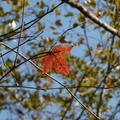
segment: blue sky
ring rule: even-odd
[[[62,25],[58,31],[62,34],[64,31],[65,30],[72,26],[72,23],[71,26],[69,26],[69,24],[66,18],[65,20],[65,17],[61,17],[61,16],[56,18],[55,14],[54,13],[54,12],[49,15],[45,16],[41,21],[41,22],[44,21],[48,24],[45,26],[50,26],[55,19],[62,19],[63,27]],[[89,36],[89,41],[90,45],[94,47],[95,48],[96,48],[96,44],[100,41],[101,36],[99,36],[99,31],[95,30],[93,30],[92,24],[91,26],[87,26],[88,29],[87,30],[89,31],[87,35]],[[84,59],[84,56],[83,58],[85,51],[85,46],[81,45],[79,46],[74,47],[70,54],[72,54],[72,55],[80,57]],[[73,33],[72,37],[67,37],[68,40],[72,41],[77,42],[78,37],[76,37],[76,32],[74,35],[73,32],[69,31],[69,34]],[[43,34],[41,34],[45,37],[49,36],[54,37],[50,31],[47,30],[49,29],[45,29]],[[75,30],[75,31],[79,31],[80,37],[84,36],[84,34],[83,29],[82,29],[79,27],[78,26]],[[6,112],[8,111],[3,112],[5,113],[0,113],[1,115],[0,114],[0,119],[5,120],[7,116],[6,117]],[[30,16],[26,19],[25,17],[25,22],[27,22],[35,18],[35,16]],[[30,0],[31,6],[32,7],[33,7],[35,2],[40,0]],[[10,42],[11,47],[12,46],[14,46],[18,43],[16,42],[15,41],[13,45],[13,42],[14,41]],[[117,102],[116,101],[114,98],[112,101],[111,99],[110,105],[113,105],[114,106],[113,102]],[[80,12],[79,11],[75,9],[70,10],[76,13],[76,14]],[[54,74],[53,75],[54,77],[61,81],[62,81],[62,79],[58,79],[60,78]],[[2,4],[0,5],[5,5],[5,9],[8,9],[9,11],[9,7],[5,4]],[[25,84],[31,86],[29,85],[33,86],[33,84],[30,84],[25,82]],[[65,10],[61,11],[61,14],[65,15],[64,11]],[[77,18],[76,16],[72,19],[74,19],[75,22]],[[21,26],[20,25],[19,23],[15,23],[17,24],[17,27]],[[55,83],[56,87],[59,86],[57,83]],[[49,3],[52,4],[52,2],[57,1],[55,0],[53,0],[53,1]],[[51,22],[46,22],[49,20]],[[53,108],[49,108],[50,110]],[[69,6],[66,7],[70,8]],[[59,1],[55,2],[57,3]],[[40,39],[38,38],[37,38],[38,40]],[[61,5],[60,7],[62,7]],[[39,9],[38,11],[40,11]],[[52,14],[52,18],[51,16]],[[55,37],[54,39],[56,39]],[[103,37],[102,39],[104,39]],[[59,42],[58,43],[59,45]],[[89,63],[89,60],[88,61]],[[49,91],[48,92],[49,94]]]

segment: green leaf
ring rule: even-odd
[[[77,16],[78,21],[80,22],[84,22],[85,20],[85,18],[83,14],[81,13],[80,12]]]
[[[60,15],[60,13],[58,7],[55,9],[56,15],[56,16]],[[53,4],[52,6],[53,8],[56,7],[56,4]]]
[[[50,28],[53,30],[56,30],[56,28],[51,26]]]
[[[78,41],[78,45],[82,44],[84,39],[85,38],[79,38]]]
[[[40,31],[44,29],[46,27],[37,26],[37,30]]]
[[[35,16],[39,17],[45,14],[45,12],[44,11],[40,11],[42,12],[38,12],[40,13]]]
[[[114,46],[112,47],[119,49],[120,49],[120,41],[116,41]]]
[[[78,22],[74,22],[73,25],[73,27],[76,27],[80,24]]]
[[[44,6],[44,2],[42,0],[41,2],[37,2],[37,5],[41,8],[45,7]]]
[[[73,16],[73,12],[69,12],[64,16],[66,17]]]
[[[105,48],[103,52],[106,56],[111,55],[111,54],[108,48]]]
[[[57,39],[62,43],[67,43],[68,42],[65,35],[61,37],[59,36]]]
[[[24,1],[18,0],[20,1],[16,1],[16,2],[15,6],[16,5],[18,4],[16,3],[19,2],[20,6],[28,6],[29,5],[28,1]]]
[[[58,20],[55,22],[56,26],[60,27],[58,26],[62,26],[62,25],[60,20]]]
[[[54,31],[51,32],[56,35],[59,34],[58,32]]]
[[[0,17],[1,17],[5,16],[5,12],[3,8],[0,6]]]
[[[90,7],[90,6],[94,8],[96,7],[96,2],[94,0],[90,0],[86,2],[85,1],[85,5],[88,7]]]
[[[95,30],[100,28],[100,26],[95,26],[94,29]]]
[[[102,30],[101,33],[104,34],[107,32],[106,30]]]

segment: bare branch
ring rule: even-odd
[[[43,90],[45,91],[50,90],[61,89],[65,89],[67,88],[61,87],[47,87],[49,88],[41,87],[33,87],[23,86],[19,86],[13,85],[15,86],[9,85],[0,85],[0,87],[13,88],[11,87],[16,88],[21,88],[32,89]],[[108,87],[110,86],[106,87],[102,87],[90,86],[65,86],[70,89],[83,87],[90,88],[94,88],[105,89],[109,89],[118,87],[119,89],[120,85],[116,85],[118,86],[114,86],[110,87],[112,86]]]
[[[97,119],[100,120],[100,118],[94,114],[91,110],[88,109],[90,108],[86,108],[88,107],[84,105],[72,92],[62,83],[47,73],[45,73],[46,75],[47,76],[53,80],[58,83],[66,89],[71,95],[73,97],[82,105],[84,109],[85,109],[90,113]],[[35,67],[41,71],[42,71],[42,69],[31,61],[32,60],[28,59],[23,55],[15,50],[12,50],[22,57],[27,61],[28,61]],[[10,49],[14,49],[4,43],[0,42],[0,44],[1,44],[9,48]],[[13,67],[13,70],[15,67],[17,66]],[[20,63],[20,65],[21,65],[21,64]]]
[[[60,0],[64,2],[65,2],[71,6],[77,9],[81,12],[87,17],[91,20],[93,21],[100,26],[104,28],[104,29],[117,36],[120,37],[120,33],[115,29],[106,23],[101,20],[93,14],[91,13],[78,2],[71,0]]]
[[[52,12],[59,6],[63,4],[63,2],[60,3],[50,10],[48,11],[43,15],[34,19],[29,22],[25,24],[24,23],[24,27],[22,31],[24,31],[28,29],[38,22],[40,20],[45,16]],[[20,33],[21,31],[21,27],[23,26],[20,26],[20,27],[10,32],[0,35],[0,38],[3,38],[1,39],[0,40],[2,42],[6,39],[10,37]],[[29,25],[29,26],[28,27],[28,25]]]
[[[22,34],[24,27],[24,12],[25,14],[24,6],[26,5],[24,5],[26,1],[27,0],[24,0],[23,3],[24,3],[23,6],[23,11],[22,20],[22,24],[20,33],[18,42],[17,53],[19,50],[19,48],[21,40]],[[15,61],[14,62],[14,67],[16,65],[17,61],[18,54],[16,53]]]

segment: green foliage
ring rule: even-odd
[[[0,12],[1,10],[0,15],[0,17],[4,17],[5,13],[4,9],[0,6]]]
[[[69,12],[64,16],[66,17],[73,16],[73,12]]]
[[[79,22],[84,22],[85,20],[85,18],[83,14],[81,13],[79,13],[77,17]]]
[[[95,8],[96,6],[96,2],[94,0],[90,0],[83,3],[85,3],[85,6],[90,7],[91,7]]]

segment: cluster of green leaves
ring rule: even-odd
[[[28,58],[37,54],[41,53],[38,57],[33,57],[32,61],[37,65],[41,67],[42,56],[46,55],[42,53],[50,51],[57,40],[57,44],[66,44],[68,45],[76,43],[79,46],[74,47],[72,53],[66,56],[66,58],[70,66],[70,74],[66,76],[59,73],[53,69],[49,71],[50,75],[55,77],[65,85],[92,111],[103,120],[111,119],[117,119],[118,111],[119,100],[120,92],[119,94],[120,76],[120,42],[119,38],[114,35],[109,33],[105,30],[89,19],[83,14],[78,12],[75,8],[70,7],[67,3],[62,4],[58,7],[55,10],[54,8],[61,2],[58,0],[37,0],[33,1],[25,0],[2,0],[0,3],[0,41],[12,47],[18,46],[18,41],[24,45],[19,46],[19,52]],[[0,111],[9,111],[9,116],[6,117],[13,120],[13,118],[23,120],[23,119],[40,120],[48,119],[49,120],[57,119],[66,120],[72,119],[76,120],[81,119],[83,120],[88,119],[93,120],[95,119],[92,115],[87,113],[72,97],[65,89],[61,88],[61,86],[45,75],[42,75],[41,71],[32,66],[29,61],[26,62],[15,68],[14,64],[16,55],[13,51],[7,53],[10,49],[0,44],[0,51],[1,55],[0,60],[0,81]],[[80,0],[81,4],[90,12],[94,14],[96,10],[99,10],[101,14],[99,18],[107,23],[111,26],[118,30],[119,30],[120,26],[120,14],[119,1],[111,0],[104,0],[101,2],[98,0],[92,0],[86,1]],[[18,56],[16,66],[25,61],[22,57]],[[22,86],[38,88],[44,90],[25,88]],[[111,100],[114,100],[114,106],[110,104]],[[23,29],[21,29],[20,25],[23,25]],[[12,69],[14,69],[7,74],[6,73]],[[3,86],[13,86],[11,87],[1,87]],[[22,20],[24,17],[24,26]],[[53,10],[51,12],[49,12],[52,8]],[[1,113],[1,120],[3,116]]]

